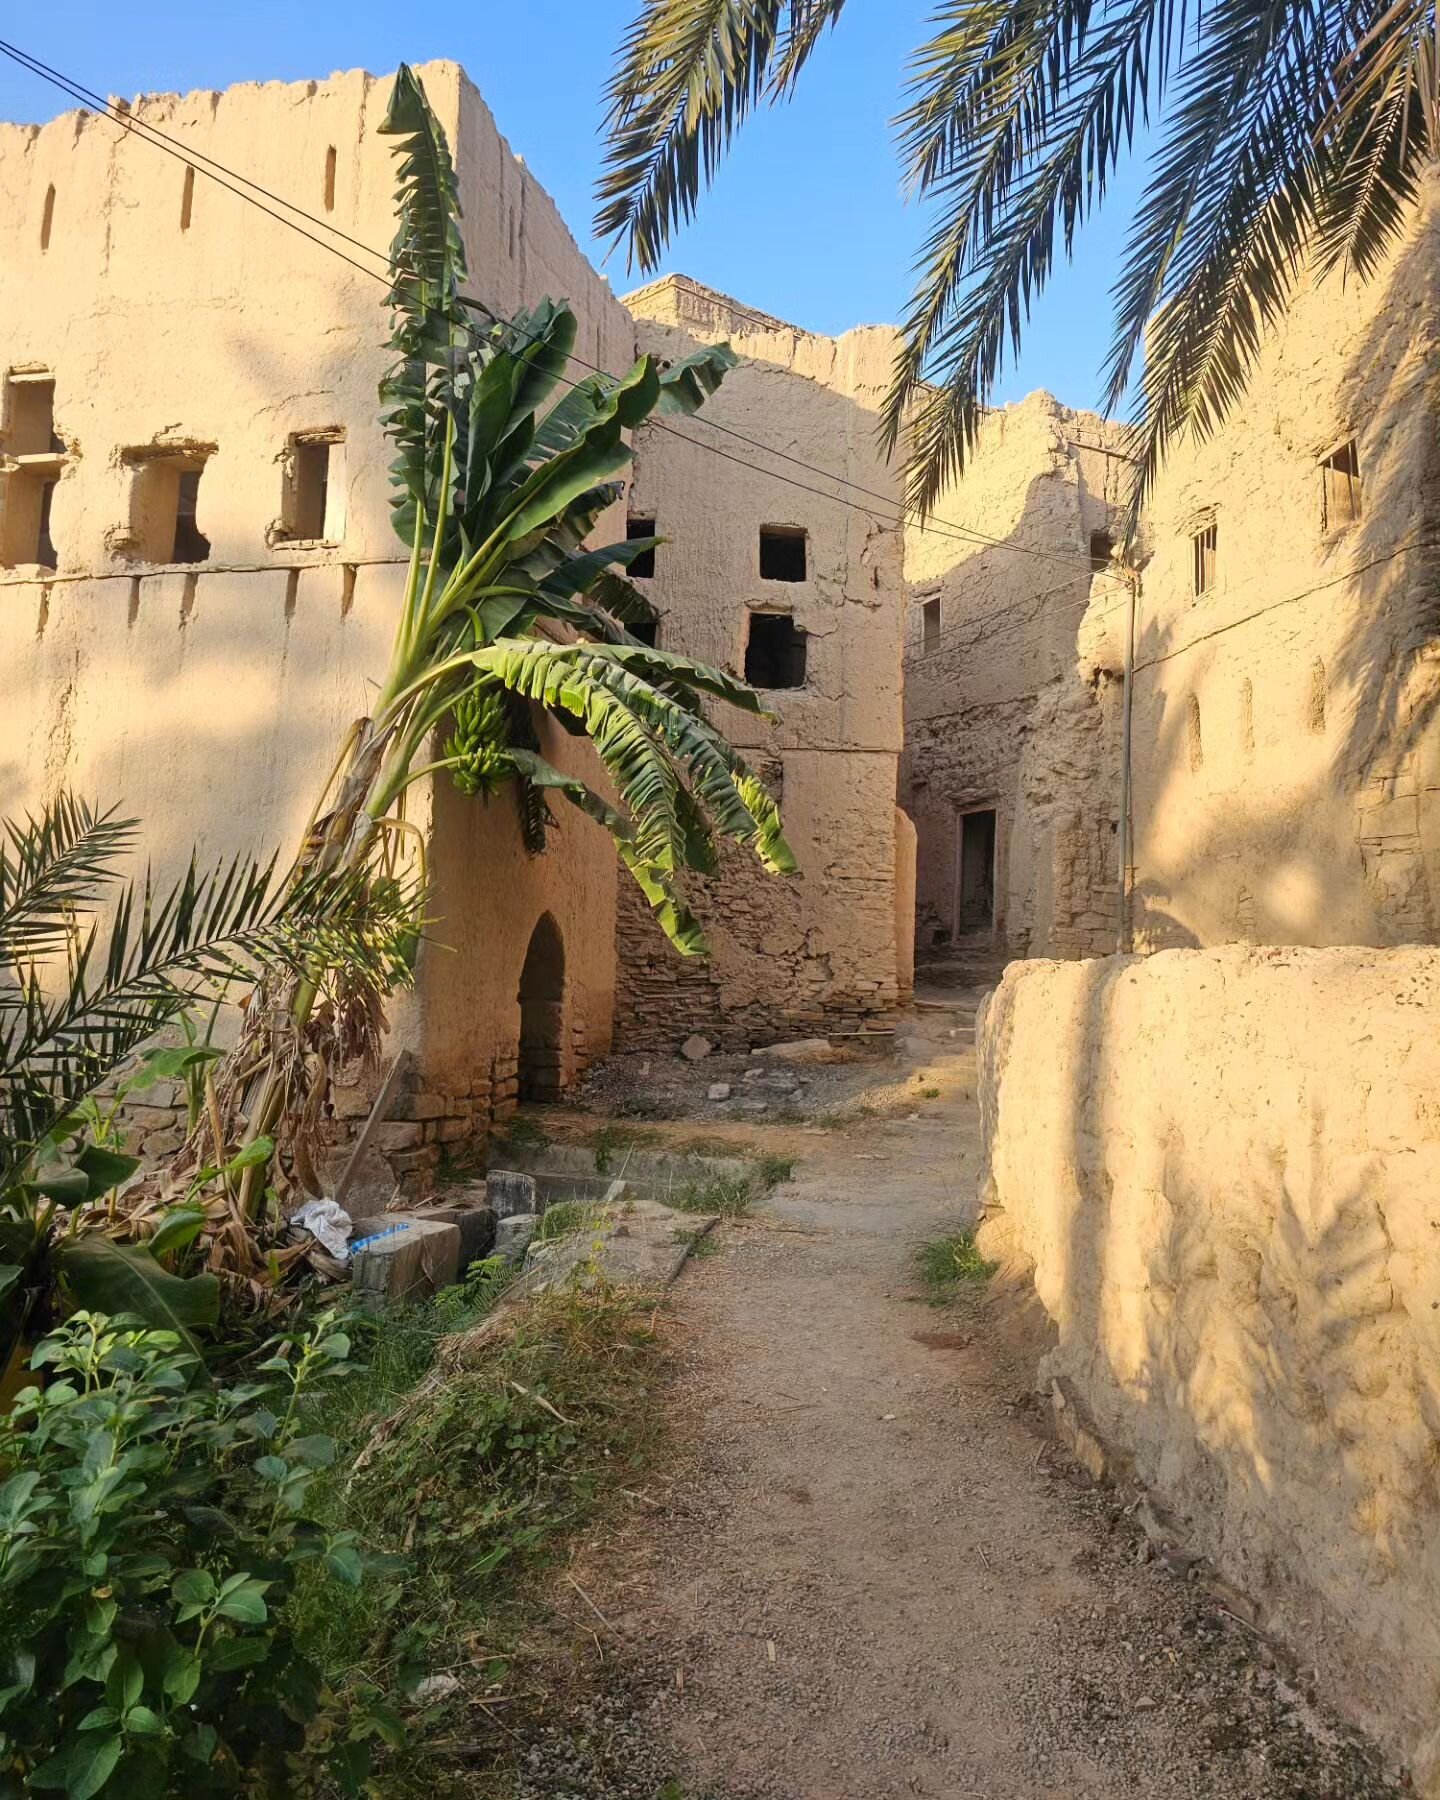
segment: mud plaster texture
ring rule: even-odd
[[[1129,927],[1138,951],[1236,941],[1315,944],[1433,942],[1440,936],[1440,613],[1440,440],[1434,431],[1440,367],[1440,177],[1430,176],[1402,238],[1371,279],[1301,279],[1290,311],[1268,331],[1244,397],[1209,437],[1173,446],[1142,512],[1131,555],[1138,577],[1134,679]],[[993,941],[1014,956],[1101,955],[1117,947],[1121,688],[1128,602],[1118,571],[1085,569],[1092,531],[1120,539],[1128,476],[1113,427],[1037,394],[986,419],[966,473],[937,507],[937,518],[991,533],[1008,548],[955,545],[939,533],[907,529],[906,748],[899,796],[919,829],[919,947],[958,933],[958,817],[981,806],[997,812]],[[1324,465],[1338,452],[1359,471],[1353,493],[1339,494]],[[1203,587],[1196,574],[1196,538],[1213,533]]]
[[[346,730],[386,662],[405,557],[389,526],[388,450],[377,425],[376,385],[387,362],[383,288],[106,119],[79,112],[42,127],[0,125],[0,179],[13,202],[0,222],[0,647],[9,703],[0,722],[0,815],[32,810],[65,787],[142,819],[145,853],[162,879],[202,857],[293,845]],[[623,1032],[678,1042],[698,1023],[756,1042],[887,1018],[908,975],[897,945],[897,897],[908,893],[910,841],[893,803],[900,734],[901,555],[897,534],[874,519],[819,502],[795,513],[792,489],[666,436],[642,439],[628,511],[651,507],[671,536],[652,586],[666,643],[741,669],[749,609],[791,611],[810,635],[806,686],[773,697],[780,724],[724,720],[780,793],[804,873],[782,887],[734,853],[700,896],[717,948],[712,964],[681,964],[625,882]],[[423,1189],[443,1154],[513,1110],[519,1087],[520,975],[536,925],[548,914],[564,948],[563,986],[551,1062],[562,1089],[608,1048],[616,1015],[616,871],[607,835],[569,808],[545,858],[526,855],[508,796],[476,805],[442,782],[412,790],[408,815],[427,841],[434,918],[413,1001],[398,1006],[388,1047],[415,1053],[419,1113],[400,1112],[386,1129],[392,1173]],[[455,153],[473,293],[499,313],[565,296],[579,317],[577,356],[620,373],[643,347],[670,356],[730,336],[743,354],[716,415],[785,449],[843,458],[857,480],[892,489],[871,441],[893,333],[876,329],[833,341],[716,307],[694,283],[660,283],[629,312],[590,265],[457,64],[437,61],[419,70]],[[360,241],[383,247],[393,235],[393,141],[377,134],[390,83],[357,71],[326,80],[136,98],[134,115],[314,210]],[[809,575],[797,585],[758,578],[758,532],[769,522],[808,531]],[[195,525],[210,545],[202,562],[170,562],[180,472],[199,473]],[[321,439],[329,448],[327,504],[299,536],[302,451]],[[137,1123],[157,1156],[180,1129],[176,1097],[157,1094]],[[561,767],[605,785],[590,751],[549,726],[541,749]],[[336,1102],[333,1138],[348,1142],[375,1086],[368,1077]],[[56,566],[34,562],[46,483]],[[596,525],[597,543],[625,537],[625,500]]]
[[[654,575],[641,584],[658,611],[660,643],[743,674],[752,616],[781,613],[805,634],[804,684],[766,693],[774,723],[720,706],[715,715],[777,793],[801,874],[778,884],[745,855],[725,853],[717,876],[693,883],[697,913],[709,930],[715,953],[707,964],[679,965],[637,898],[622,894],[618,937],[617,1042],[625,1048],[674,1048],[694,1029],[716,1036],[729,1047],[824,1031],[842,1032],[889,1020],[904,973],[896,952],[896,897],[909,883],[911,843],[895,816],[896,777],[901,741],[902,543],[883,501],[896,502],[896,476],[879,455],[874,434],[895,340],[892,329],[866,326],[831,340],[761,316],[681,276],[628,295],[641,348],[675,361],[705,344],[728,340],[742,360],[685,435],[745,454],[743,469],[652,429],[639,432],[631,510],[670,540],[657,549]],[[836,469],[881,497],[872,515],[775,481],[764,453],[713,432],[714,425],[743,433],[756,443]],[[772,526],[805,533],[805,579],[780,581],[761,576],[760,530]]]
[[[628,1523],[576,1552],[572,1581],[557,1581],[558,1606],[574,1621],[575,1655],[600,1683],[617,1682],[652,1745],[665,1745],[681,1792],[710,1800],[1037,1800],[1358,1800],[1399,1794],[1371,1756],[1306,1696],[1308,1684],[1218,1603],[1198,1571],[1182,1576],[1153,1560],[1115,1496],[1096,1488],[1052,1443],[1032,1379],[1046,1325],[1020,1291],[977,1287],[936,1308],[914,1278],[913,1243],[957,1226],[972,1210],[979,1148],[973,1099],[974,1060],[961,1029],[975,996],[955,996],[954,1018],[939,1007],[908,1021],[890,1077],[903,1094],[920,1081],[939,1092],[918,1120],[902,1117],[816,1137],[788,1128],[753,1127],[750,1149],[801,1154],[795,1176],[751,1219],[718,1227],[715,1253],[691,1264],[675,1294],[671,1334],[683,1361],[668,1394],[673,1449],[628,1503]],[[636,1731],[606,1715],[604,1765],[549,1739],[524,1761],[521,1795],[606,1800],[647,1791],[631,1779]]]
[[[1440,1047],[1440,952],[1430,949],[1227,949],[1086,962],[1013,964],[980,1018],[980,1096],[986,1141],[984,1249],[1033,1269],[1035,1289],[1059,1335],[1042,1373],[1068,1384],[1109,1444],[1180,1520],[1192,1543],[1259,1604],[1272,1627],[1319,1670],[1323,1685],[1413,1769],[1420,1792],[1440,1794],[1440,1499],[1436,1478],[1440,1441]]]
[[[1092,538],[1119,539],[1124,464],[1114,455],[1122,435],[1106,421],[1039,393],[987,416],[966,471],[935,507],[945,526],[984,533],[989,543],[959,541],[953,529],[906,527],[904,556],[908,601],[905,644],[905,745],[899,796],[918,833],[916,932],[922,950],[975,929],[961,911],[960,819],[986,808],[996,813],[993,922],[983,933],[1011,955],[1084,955],[1114,950],[1118,923],[1118,666],[1079,662],[1076,638],[1088,605],[1112,607],[1127,591],[1115,566],[1091,568]]]

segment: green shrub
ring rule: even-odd
[[[353,1795],[367,1776],[371,1738],[398,1739],[398,1724],[382,1707],[355,1702],[343,1716],[288,1624],[287,1605],[302,1567],[346,1589],[360,1585],[368,1564],[352,1532],[329,1530],[307,1516],[306,1489],[335,1456],[331,1438],[305,1431],[308,1398],[345,1372],[350,1345],[333,1312],[269,1341],[252,1380],[227,1385],[211,1380],[185,1338],[126,1319],[79,1313],[37,1348],[31,1365],[51,1371],[45,1386],[26,1387],[0,1425],[0,1464],[11,1471],[0,1494],[0,1797],[55,1791],[75,1800],[96,1796],[301,1795],[324,1773]]]

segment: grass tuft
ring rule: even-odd
[[[986,1260],[978,1250],[973,1230],[966,1229],[948,1235],[923,1242],[916,1247],[916,1259],[920,1274],[935,1301],[942,1301],[954,1287],[961,1283],[986,1281],[995,1271],[997,1265]]]

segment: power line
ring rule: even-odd
[[[372,270],[226,180],[224,175],[384,262],[389,270],[389,254],[374,248],[229,167],[142,120],[2,38],[0,51],[20,66],[192,168],[201,164],[200,172],[226,190],[393,291],[390,275]],[[1079,567],[1082,559],[1006,540],[950,520],[914,521],[915,528],[949,540],[994,548]],[[775,448],[715,420],[700,418],[698,422],[774,457],[894,508],[900,504],[894,499],[842,475]],[[874,511],[770,469],[756,469],[753,463],[652,419],[647,424],[688,444],[826,500],[865,513]],[[565,360],[612,381],[618,377],[572,353]],[[765,323],[760,314],[748,314],[725,299],[724,304],[732,314]],[[881,522],[903,526],[910,522],[902,509]],[[513,326],[521,336],[538,342],[538,335]]]

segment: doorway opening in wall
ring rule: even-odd
[[[956,884],[954,916],[956,936],[992,932],[995,922],[997,816],[993,807],[963,812],[957,822]]]
[[[554,918],[548,913],[542,914],[533,931],[527,951],[519,984],[520,1032],[518,1075],[518,1097],[521,1102],[553,1103],[560,1098],[563,1085],[564,976],[565,966],[563,939]]]

